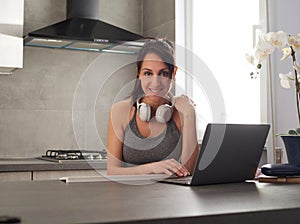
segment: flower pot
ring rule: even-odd
[[[300,135],[284,135],[279,137],[283,138],[281,139],[283,140],[286,151],[288,162],[289,164],[300,167]]]

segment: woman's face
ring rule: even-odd
[[[150,101],[154,103],[158,103],[163,100],[170,89],[173,78],[174,80],[174,75],[172,75],[172,79],[170,79],[170,71],[167,65],[163,62],[159,56],[153,53],[148,53],[145,57],[142,63],[139,75],[141,82],[142,89],[145,94],[145,100]]]

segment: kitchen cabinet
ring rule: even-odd
[[[52,162],[35,158],[13,159],[14,158],[0,159],[0,182],[8,181],[29,180],[57,180],[62,177],[67,177],[90,176],[98,176],[102,174],[98,173],[106,174],[106,160],[102,160],[98,162],[92,164],[82,162],[66,163],[62,163]]]
[[[32,180],[58,180],[62,177],[72,177],[91,176],[95,177],[103,175],[104,172],[102,170],[101,174],[100,171],[96,170],[62,170],[60,171],[34,171],[32,175]]]
[[[13,181],[30,181],[32,177],[32,173],[28,171],[29,172],[0,172],[0,182]]]
[[[87,170],[54,170],[52,171],[36,171],[16,172],[0,172],[0,182],[15,181],[29,181],[34,180],[32,181],[41,180],[58,180],[62,177],[97,177],[101,176],[105,174],[105,171]]]
[[[24,0],[1,0],[0,15],[0,74],[11,74],[14,69],[23,67],[23,37],[22,39],[23,34],[24,14]]]

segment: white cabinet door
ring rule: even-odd
[[[22,25],[24,24],[24,0],[1,0],[0,5],[1,3],[0,12],[0,23],[3,24]]]

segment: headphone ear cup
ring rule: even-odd
[[[166,105],[162,105],[157,108],[156,113],[156,120],[161,123],[166,123],[170,120],[172,116],[173,110],[172,106],[165,104]]]
[[[144,103],[140,103],[138,109],[138,113],[141,120],[144,121],[148,122],[150,120],[151,116],[151,107],[148,105]]]

